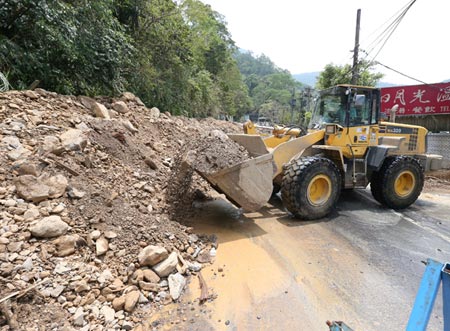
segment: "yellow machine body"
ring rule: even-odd
[[[417,157],[426,153],[426,140],[427,130],[422,127],[381,121],[380,106],[380,90],[375,88],[346,85],[340,85],[323,92],[317,102],[308,132],[302,129],[275,126],[270,134],[261,134],[256,126],[250,121],[244,124],[244,134],[229,135],[231,139],[245,147],[253,158],[216,174],[204,176],[209,181],[232,201],[246,210],[253,211],[263,206],[270,198],[273,188],[273,184],[280,185],[282,180],[284,166],[301,157],[321,155],[336,165],[341,174],[343,188],[365,188],[370,181],[372,173],[380,169],[385,159],[391,155],[407,155]],[[327,176],[317,175],[307,187],[309,200],[312,205],[325,201],[330,193],[330,182]],[[414,179],[406,170],[396,180],[395,185],[399,195],[408,193]]]
[[[397,123],[381,122],[380,124],[351,127],[347,129],[339,125],[327,125],[325,137],[324,145],[340,147],[342,151],[343,156],[347,158],[353,158],[351,157],[362,158],[367,152],[368,148],[383,145],[395,147],[388,153],[394,155],[411,155],[422,154],[426,152],[426,136],[429,131],[422,127]]]

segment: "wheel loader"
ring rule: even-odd
[[[423,127],[383,121],[383,115],[380,111],[380,90],[376,88],[350,85],[340,85],[321,91],[317,99],[308,130],[275,126],[271,135],[260,135],[251,121],[244,124],[244,133],[229,135],[231,139],[245,147],[252,158],[232,167],[213,174],[202,174],[217,190],[224,193],[233,203],[247,211],[255,211],[265,205],[273,193],[280,190],[283,204],[288,211],[298,219],[309,220],[325,217],[334,208],[343,189],[364,189],[370,184],[372,195],[381,204],[394,209],[403,209],[414,203],[420,194],[424,183],[424,166],[427,161],[426,148],[427,130]]]

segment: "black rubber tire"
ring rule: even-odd
[[[408,207],[416,201],[422,190],[424,183],[424,171],[420,163],[414,158],[407,156],[396,156],[386,158],[379,172],[375,176],[372,176],[371,185],[372,194],[377,201],[386,206],[393,209],[403,209]],[[396,182],[401,176],[406,176],[413,183],[408,183],[412,187],[405,190],[405,194],[400,194],[396,189]]]
[[[287,210],[293,214],[297,218],[304,220],[308,220],[321,218],[329,214],[335,206],[340,194],[341,188],[341,175],[339,170],[335,163],[329,159],[322,157],[310,156],[293,160],[284,166],[284,174],[281,189],[281,195],[283,203]],[[322,177],[321,181],[325,181],[329,190],[327,194],[330,194],[317,204],[313,203],[308,195],[308,188],[311,182],[317,180],[317,176]]]

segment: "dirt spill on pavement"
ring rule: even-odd
[[[219,246],[215,262],[210,268],[204,268],[203,275],[210,289],[219,296],[212,302],[211,322],[215,330],[244,330],[243,325],[248,325],[246,321],[254,303],[264,298],[269,299],[277,294],[282,293],[289,284],[284,275],[275,262],[265,250],[254,243],[253,238],[265,234],[251,221],[241,219],[239,210],[222,200],[196,205],[201,211],[201,218],[197,218],[193,224],[189,224],[201,233],[214,233],[218,238]],[[190,286],[191,293],[194,297],[198,297],[200,293],[198,281],[194,281]],[[255,324],[262,316],[254,315]],[[261,328],[264,323],[262,320],[257,327]]]
[[[342,260],[342,253],[335,247],[340,244],[331,244],[316,230],[309,230],[308,239],[303,240],[290,233],[289,222],[283,212],[276,208],[239,216],[239,210],[222,200],[197,204],[198,211],[196,218],[189,223],[197,233],[216,234],[219,244],[215,263],[209,268],[205,268],[202,272],[208,285],[218,296],[213,301],[206,304],[210,309],[208,322],[214,330],[271,330],[275,329],[326,330],[325,320],[333,318],[351,320],[354,326],[371,330],[359,318],[355,308],[348,305],[340,296],[347,297],[354,295],[353,291],[359,291],[358,296],[364,297],[364,288],[359,286],[360,280],[356,278],[340,278],[331,267],[329,271],[337,280],[337,284],[329,281],[322,267],[335,265],[337,260],[341,259],[343,265],[357,265],[363,263],[350,253]],[[198,280],[194,280],[190,286],[191,301],[200,295]],[[313,257],[307,255],[314,251]],[[361,273],[361,278],[367,277]]]

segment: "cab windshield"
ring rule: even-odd
[[[350,126],[357,126],[375,123],[376,119],[375,103],[372,97],[372,91],[367,89],[352,88],[344,86],[338,86],[321,92],[320,96],[316,102],[314,112],[310,124],[311,129],[323,128],[325,124],[330,124],[335,123],[345,127]]]

